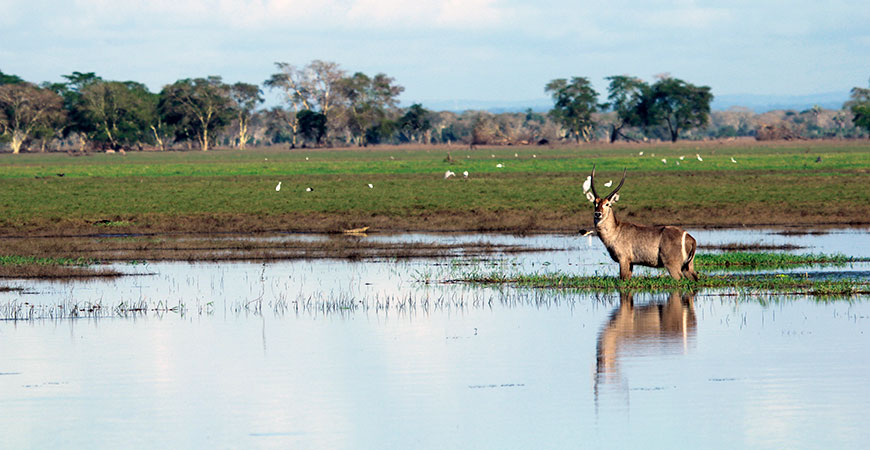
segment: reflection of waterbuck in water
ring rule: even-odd
[[[696,320],[694,310],[694,293],[681,293],[677,291],[671,292],[666,303],[659,302],[646,304],[642,306],[635,306],[632,292],[620,292],[620,306],[613,311],[608,322],[598,336],[596,352],[596,390],[599,379],[604,376],[618,376],[618,364],[620,355],[630,353],[640,356],[647,356],[651,353],[662,352],[669,353],[674,351],[681,352],[686,350],[689,340],[694,337],[696,329]]]
[[[625,180],[625,173],[615,190],[602,199],[596,192],[594,180],[595,170],[593,165],[590,187],[591,192],[586,192],[587,199],[595,205],[594,219],[595,227],[601,240],[607,249],[612,259],[620,264],[620,278],[624,280],[630,279],[634,264],[652,267],[665,267],[673,278],[679,280],[682,276],[697,280],[698,276],[694,269],[694,258],[696,247],[696,240],[681,228],[673,226],[644,226],[618,220],[612,208],[613,204],[619,199],[618,193]]]

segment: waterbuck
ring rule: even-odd
[[[613,205],[619,198],[618,192],[625,182],[625,170],[619,184],[610,194],[602,199],[597,193],[594,185],[595,165],[590,176],[590,191],[586,191],[586,197],[595,207],[594,218],[595,230],[614,261],[620,264],[620,278],[627,281],[631,276],[634,264],[658,268],[665,267],[672,278],[678,280],[685,276],[698,281],[698,276],[694,269],[694,258],[696,247],[696,240],[683,229],[673,226],[644,226],[618,220],[613,210]]]

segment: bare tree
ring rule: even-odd
[[[302,109],[321,113],[327,118],[327,122],[335,124],[339,118],[334,113],[335,106],[341,104],[340,91],[340,82],[345,77],[345,73],[337,63],[318,60],[314,60],[307,66],[300,68],[288,63],[276,62],[279,72],[272,75],[264,84],[269,88],[283,90],[285,102],[297,115]],[[291,126],[294,130],[294,146],[296,142],[295,136],[298,129],[298,123]]]
[[[40,127],[50,127],[57,118],[63,114],[61,97],[51,90],[39,88],[31,83],[12,84],[0,85],[0,134],[9,134],[11,138],[11,144],[12,152],[17,154],[26,140]]]

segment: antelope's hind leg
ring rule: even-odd
[[[631,279],[632,273],[633,265],[626,261],[627,262],[619,261],[620,269],[620,279],[624,281]]]
[[[676,280],[680,280],[682,276],[682,273],[680,269],[679,265],[670,264],[665,266],[669,274],[672,278]]]
[[[699,277],[697,273],[694,269],[694,256],[684,267],[682,273],[684,277],[690,278],[695,281],[698,281]]]

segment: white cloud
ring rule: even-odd
[[[75,15],[97,21],[142,20],[146,17],[171,23],[214,24],[237,28],[269,27],[278,25],[303,29],[315,29],[332,26],[347,29],[369,29],[377,27],[404,29],[411,27],[436,28],[450,28],[472,26],[490,26],[499,24],[506,17],[505,10],[496,0],[331,0],[322,1],[300,0],[221,0],[217,1],[197,0],[154,0],[147,2],[132,0],[75,0]]]

